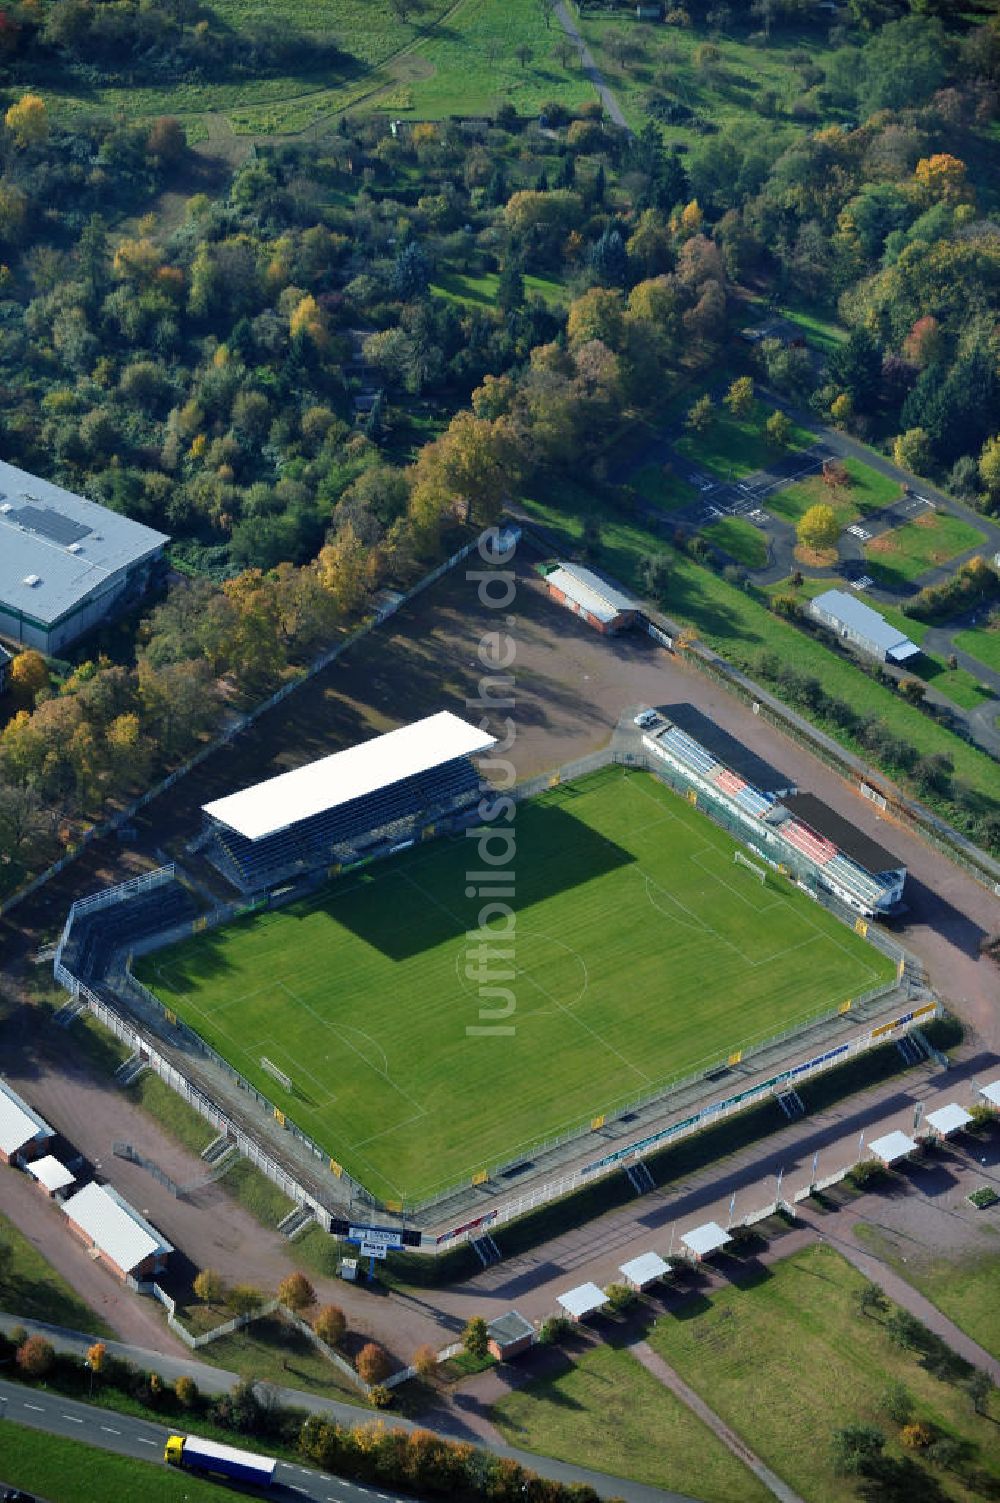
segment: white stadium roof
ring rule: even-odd
[[[258,840],[310,818],[458,758],[481,752],[494,745],[496,739],[445,710],[202,806],[206,814],[250,840]]]
[[[886,1164],[890,1164],[904,1158],[917,1151],[918,1145],[913,1139],[900,1130],[895,1130],[871,1142],[869,1150]]]
[[[170,1253],[174,1248],[145,1219],[122,1199],[113,1188],[92,1182],[63,1203],[62,1210],[118,1268],[127,1273],[154,1253]]]
[[[934,1130],[944,1136],[964,1128],[973,1120],[971,1114],[957,1103],[950,1103],[926,1116],[926,1122]]]
[[[559,1305],[573,1318],[577,1319],[601,1309],[608,1303],[607,1295],[594,1282],[588,1282],[572,1289],[566,1293],[557,1297]]]
[[[0,1080],[0,1151],[10,1156],[38,1137],[53,1137],[53,1131],[43,1119],[28,1106],[6,1082]]]

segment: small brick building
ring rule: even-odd
[[[100,1262],[120,1279],[132,1278],[137,1280],[151,1277],[163,1271],[173,1247],[110,1186],[92,1182],[64,1202],[61,1208],[73,1233],[90,1248]]]
[[[551,596],[603,634],[614,635],[634,625],[640,609],[637,601],[593,571],[577,564],[559,564],[545,575],[545,582]]]

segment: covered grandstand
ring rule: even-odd
[[[495,738],[444,711],[204,805],[209,859],[244,892],[257,892],[276,883],[323,868],[352,864],[360,859],[413,841],[433,827],[450,824],[477,803],[482,783],[470,758],[495,744]]]
[[[722,816],[725,824],[757,854],[789,871],[808,885],[822,887],[850,909],[867,917],[893,912],[901,900],[907,869],[894,857],[838,817],[809,795],[768,792],[757,788],[720,761],[709,749],[673,722],[643,736],[643,747],[674,774],[674,782],[704,799],[711,813]],[[824,832],[814,827],[821,822]]]

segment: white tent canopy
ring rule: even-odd
[[[670,1264],[654,1251],[649,1251],[619,1266],[619,1271],[628,1283],[637,1289],[641,1289],[666,1275],[670,1270]]]
[[[926,1122],[933,1130],[944,1137],[965,1127],[973,1120],[970,1113],[956,1103],[951,1103],[927,1115]]]
[[[587,1282],[557,1297],[557,1302],[573,1319],[577,1320],[606,1306],[608,1302],[606,1294],[594,1282]]]
[[[75,1182],[75,1175],[53,1155],[47,1155],[28,1164],[28,1171],[46,1189],[52,1193]]]
[[[681,1243],[696,1257],[701,1258],[725,1246],[731,1239],[728,1233],[713,1221],[704,1224],[681,1236]]]
[[[985,1085],[980,1088],[980,1092],[993,1106],[1000,1107],[1000,1077],[998,1079]]]
[[[918,1146],[916,1141],[900,1130],[895,1130],[869,1143],[869,1147],[871,1152],[885,1164],[888,1165],[905,1158],[917,1151]]]

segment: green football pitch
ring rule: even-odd
[[[484,869],[474,838],[439,839],[340,878],[301,904],[248,917],[145,958],[137,973],[181,1017],[377,1197],[412,1204],[530,1151],[544,1139],[614,1111],[753,1042],[814,1018],[893,975],[893,964],[781,876],[769,873],[766,884],[733,860],[735,842],[652,776],[614,767],[521,804],[510,826],[517,848],[510,866],[498,868],[514,889],[515,934],[495,945],[514,954],[487,961],[488,978],[477,975],[481,899],[468,873]],[[260,1066],[264,1056],[291,1079],[290,1093]],[[481,1017],[481,1008],[499,1010],[514,1006],[504,1019]],[[481,997],[492,986],[512,996]]]

